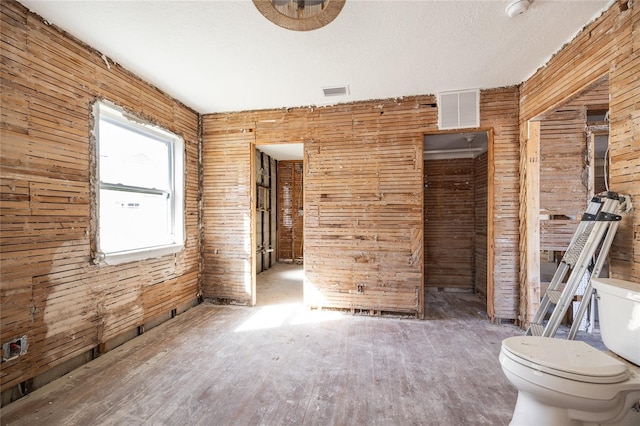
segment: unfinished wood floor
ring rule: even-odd
[[[252,308],[202,304],[155,328],[1,410],[2,424],[31,425],[144,424],[167,425],[416,425],[508,424],[515,403],[516,392],[503,376],[498,359],[502,339],[522,332],[514,326],[490,324],[486,319],[484,303],[474,294],[427,294],[427,320],[400,318],[359,316],[329,311],[310,311],[298,304],[264,305]]]

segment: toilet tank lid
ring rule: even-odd
[[[594,288],[600,291],[607,291],[611,293],[615,293],[618,292],[623,298],[627,295],[629,291],[640,293],[640,283],[633,282],[625,280],[614,278],[592,278],[591,282]]]
[[[537,336],[516,336],[503,340],[503,348],[519,358],[530,367],[543,369],[548,373],[575,380],[590,382],[616,383],[628,379],[627,365],[601,351],[594,348],[584,342]]]

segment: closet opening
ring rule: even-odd
[[[488,262],[488,203],[489,131],[476,131],[474,132],[431,134],[424,136],[424,279],[425,293],[480,293],[486,305],[488,290],[487,266]],[[430,309],[425,306],[425,313]]]

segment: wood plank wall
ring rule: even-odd
[[[519,249],[520,239],[519,218],[520,200],[519,195],[520,165],[518,113],[520,94],[518,87],[481,91],[480,108],[481,128],[489,130],[488,175],[488,206],[489,224],[488,239],[492,250],[488,256],[489,263],[487,274],[490,285],[487,291],[487,303],[489,318],[494,319],[518,319],[519,286],[518,282],[520,255]]]
[[[582,212],[588,199],[585,178],[586,135],[585,131],[586,121],[586,109],[564,110],[553,113],[541,122],[540,139],[540,210],[543,215],[574,216]]]
[[[540,170],[539,175],[540,195],[540,250],[565,251],[589,199],[585,179],[586,134],[585,130],[586,120],[586,108],[557,111],[550,115],[540,123]]]
[[[110,61],[109,68],[99,53],[49,25],[17,3],[4,1],[0,4],[1,28],[1,79],[2,113],[0,127],[2,146],[0,178],[1,264],[0,296],[2,342],[22,336],[27,336],[28,350],[25,355],[2,364],[1,389],[9,392],[21,383],[23,392],[33,385],[33,379],[55,367],[85,355],[105,350],[109,342],[163,316],[170,317],[174,309],[180,311],[197,302],[200,246],[198,202],[199,146],[198,114]],[[92,147],[90,140],[91,106],[97,98],[108,99],[136,114],[182,136],[186,146],[186,249],[175,255],[110,267],[92,265],[91,190],[90,186]]]
[[[475,283],[475,181],[474,158],[430,160],[424,161],[424,214],[425,286],[426,290],[473,291]]]
[[[629,194],[633,197],[634,215],[623,220],[618,231],[610,255],[612,276],[640,282],[640,54],[640,3],[622,0],[613,4],[606,13],[584,28],[573,41],[562,48],[545,66],[541,68],[521,86],[520,120],[522,129],[521,144],[526,147],[526,135],[527,121],[551,111],[574,97],[599,79],[608,75],[610,102],[610,187],[615,191]],[[521,281],[521,318],[526,325],[536,313],[530,306],[537,306],[534,299],[540,297],[525,284],[530,281],[523,263]],[[523,205],[521,221],[526,222],[527,207]],[[523,259],[527,258],[526,241],[523,241]],[[521,189],[526,187],[526,176],[523,172]]]
[[[424,243],[425,247],[425,289],[444,291],[477,291],[487,296],[487,188],[488,155],[486,152],[473,159],[433,160],[424,162],[425,189],[424,193],[425,213]]]
[[[566,250],[589,200],[587,165],[587,111],[594,106],[608,108],[608,79],[605,78],[569,102],[560,106],[554,111],[545,115],[541,122],[540,143],[540,250],[562,251]]]
[[[387,126],[416,125],[416,102],[384,101],[376,106],[363,104],[353,108],[337,107],[324,118],[328,126],[334,112],[351,119],[351,125],[344,129],[351,134],[322,137],[305,143],[305,301],[308,305],[422,314],[421,296],[423,291],[422,280],[423,251],[422,244],[422,136],[414,133],[386,133]]]
[[[198,114],[110,62],[108,67],[100,54],[40,19],[15,2],[2,2],[2,169],[1,173],[2,265],[2,340],[27,334],[30,353],[2,367],[2,390],[8,389],[84,353],[194,299],[198,293],[199,243],[198,220]],[[310,183],[310,198],[305,203],[310,263],[305,267],[310,281],[330,305],[419,312],[422,271],[422,163],[420,159],[422,134],[436,131],[437,114],[432,95],[393,100],[375,101],[317,109],[307,108],[203,116],[203,282],[205,295],[250,302],[254,261],[251,216],[255,193],[251,186],[252,142],[307,142],[305,176]],[[640,93],[640,5],[622,0],[584,30],[520,87],[483,91],[481,95],[481,127],[492,133],[493,149],[489,154],[488,187],[493,262],[487,272],[494,285],[487,290],[491,318],[530,318],[528,287],[518,291],[519,255],[519,179],[527,170],[519,164],[518,131],[523,148],[526,144],[526,122],[554,109],[600,78],[608,74],[611,112],[611,188],[634,196],[635,213],[622,223],[611,254],[613,276],[640,281],[640,108],[637,101]],[[115,267],[95,267],[90,264],[89,106],[96,98],[106,98],[185,137],[187,148],[187,249],[179,255]],[[352,294],[358,283],[364,283],[364,294]]]
[[[222,299],[242,304],[252,304],[252,273],[255,263],[254,247],[251,212],[256,207],[251,195],[255,196],[255,189],[252,190],[251,170],[252,158],[251,144],[254,139],[254,122],[239,115],[227,116],[204,115],[202,119],[202,220],[203,296],[208,299]]]
[[[487,294],[487,251],[488,211],[487,197],[488,191],[488,153],[483,153],[474,159],[474,231],[474,290],[486,296]]]
[[[293,235],[292,241],[293,247],[292,245],[293,260],[296,262],[302,262],[304,259],[304,176],[303,161],[298,161],[293,166],[293,195],[292,199],[293,221],[293,227],[292,231]]]
[[[303,261],[304,234],[304,210],[303,197],[304,193],[303,168],[303,161],[278,161],[278,183],[277,187],[278,199],[277,217],[278,223],[278,261],[285,262]]]
[[[277,234],[276,219],[277,221],[277,205],[276,201],[277,193],[277,161],[256,148],[255,153],[256,191],[262,191],[264,199],[256,205],[256,272],[259,273],[271,268],[276,262]],[[262,197],[257,193],[258,200]]]
[[[250,212],[251,196],[249,183],[251,156],[250,143],[305,143],[305,267],[311,304],[359,309],[410,312],[420,315],[423,261],[422,146],[423,134],[437,132],[437,112],[434,96],[417,96],[408,98],[364,102],[320,108],[299,108],[204,115],[203,120],[203,223],[204,233],[203,248],[204,264],[203,291],[207,298],[227,298],[239,303],[251,303],[251,271],[245,267],[252,264],[250,253],[243,249],[246,240],[251,240],[252,231],[245,219]],[[491,218],[496,230],[493,245],[496,257],[490,273],[495,279],[492,317],[516,319],[518,302],[517,276],[518,266],[518,88],[505,88],[481,92],[481,127],[490,131],[494,142],[489,173],[493,211]],[[358,284],[363,284],[364,294],[358,294]]]

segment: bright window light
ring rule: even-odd
[[[98,223],[97,238],[98,254],[95,261],[113,264],[170,254],[181,250],[184,244],[184,141],[176,135],[137,119],[132,119],[117,107],[98,101],[94,108],[96,149],[96,173],[98,184]]]

